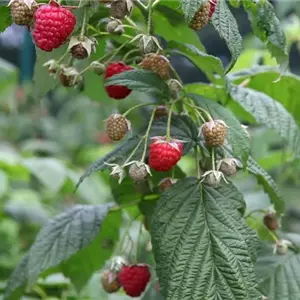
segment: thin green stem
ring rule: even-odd
[[[155,0],[149,0],[149,3],[147,7],[148,9],[148,13],[147,28],[148,35],[151,35],[152,27],[152,5],[154,1]]]
[[[159,4],[160,0],[155,0],[153,4],[152,5],[152,9],[156,7],[155,6]]]
[[[127,59],[131,54],[138,52],[140,52],[140,50],[139,49],[133,49],[129,51],[124,55],[123,60],[125,63]]]
[[[213,120],[210,114],[209,113],[209,112],[202,108],[188,103],[184,103],[187,105],[191,108],[197,110],[198,110],[203,113],[205,114],[209,121],[212,121]],[[205,119],[204,122],[206,122]],[[202,119],[202,116],[201,117]]]
[[[136,109],[142,107],[146,106],[155,105],[154,103],[141,103],[143,104],[139,104],[132,107],[126,111],[123,115],[125,117],[131,112]]]
[[[137,25],[130,17],[126,16],[125,18],[127,22],[131,25],[136,29],[139,30],[139,27]]]
[[[69,53],[69,50],[66,50],[65,52],[57,62],[59,65]]]
[[[171,63],[170,66],[170,67],[176,78],[181,84],[183,83],[181,78],[177,71],[176,70],[172,65]]]
[[[89,8],[85,7],[84,6],[83,17],[82,25],[80,35],[80,39],[83,39],[85,34],[86,25],[87,21],[87,9]]]
[[[212,168],[215,172],[216,169],[215,160],[215,148],[212,148],[211,151],[211,156],[212,164]]]
[[[137,7],[142,11],[144,12],[147,11],[147,7],[140,1],[138,0],[134,0],[134,3],[136,6]]]
[[[178,100],[176,101],[174,101],[171,105],[168,115],[167,128],[166,136],[166,140],[169,141],[171,140],[171,120],[174,107]]]
[[[147,149],[148,139],[151,128],[154,118],[156,110],[156,108],[154,108],[151,115],[147,130],[144,136],[145,140],[144,144],[144,148],[141,160],[141,162],[144,162],[146,154]]]
[[[173,180],[175,177],[175,167],[173,167],[172,170],[172,175],[171,176]]]
[[[200,153],[198,145],[196,148],[195,146],[195,156],[197,171],[197,178],[200,179],[201,177],[200,162],[200,155],[199,155]]]
[[[33,290],[37,295],[38,293],[39,298],[40,296],[42,300],[44,300],[48,298],[48,297],[46,293],[42,288],[37,285],[35,285],[33,289]]]
[[[142,143],[145,138],[145,136],[143,136],[140,140],[139,142],[130,155],[123,164],[123,166],[127,164],[131,159],[134,155]]]
[[[126,46],[128,45],[126,44],[130,43],[128,41],[126,42],[120,46],[120,47],[116,49],[113,55],[111,56],[107,62],[108,62],[112,61],[115,56]]]

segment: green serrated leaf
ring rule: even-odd
[[[28,271],[27,266],[28,268],[28,258],[29,258],[28,254],[29,253],[25,254],[21,261],[10,276],[9,280],[8,280],[7,284],[3,298],[3,300],[19,300],[23,294],[24,291],[26,286]]]
[[[106,80],[105,86],[112,85],[122,85],[136,91],[152,93],[160,96],[167,99],[170,95],[169,90],[167,85],[158,75],[151,71],[141,70],[130,70],[132,71],[127,71],[113,76]]]
[[[70,210],[59,215],[42,228],[28,253],[28,281],[30,285],[36,281],[40,274],[49,269],[57,266],[64,261],[68,260],[73,255],[79,251],[89,246],[92,241],[96,238],[103,223],[109,211],[113,204],[109,203],[110,204],[91,206],[93,205],[79,205]]]
[[[286,47],[286,39],[285,34],[280,24],[279,20],[276,16],[273,5],[269,1],[243,1],[243,5],[248,13],[251,23],[251,25],[255,35],[265,43],[272,56],[274,56],[278,62],[281,66],[283,70],[286,70],[288,63],[288,55]]]
[[[79,251],[62,264],[61,269],[65,276],[71,279],[72,282],[75,286],[78,291],[82,289],[90,278],[93,273],[102,268],[106,260],[109,259],[112,254],[119,237],[119,228],[121,227],[122,219],[122,215],[121,211],[113,211],[108,214],[101,226],[102,230],[98,234],[94,240],[86,247]]]
[[[300,293],[299,275],[300,265],[300,254],[290,252],[286,255],[274,255],[273,250],[271,246],[267,247],[263,247],[259,252],[256,268],[257,274],[259,279],[259,283],[260,289],[264,295],[273,300],[298,300]]]
[[[186,21],[189,23],[191,22],[194,16],[199,9],[206,1],[207,0],[180,0],[182,9],[183,10]]]
[[[7,7],[8,2],[6,2],[2,3],[4,4],[0,3],[0,17],[1,15],[0,22],[0,33],[4,31],[7,27],[11,25],[12,21],[11,20],[10,11],[9,7]],[[6,6],[1,6],[4,5]]]
[[[277,132],[277,134],[287,141],[288,146],[297,156],[300,155],[300,132],[299,128],[294,120],[287,110],[279,103],[267,95],[257,91],[247,88],[240,86],[231,85],[230,90],[230,94],[233,100],[238,102],[241,106],[255,118],[257,122],[263,124]]]
[[[198,68],[204,72],[210,81],[219,84],[224,85],[225,83],[224,75],[225,75],[223,66],[221,60],[215,56],[209,55],[201,51],[194,46],[189,44],[185,44],[175,41],[170,41],[168,44],[168,49],[171,49],[176,54],[182,55],[186,57],[194,63]]]
[[[77,188],[85,179],[95,172],[103,170],[109,167],[104,163],[124,163],[127,157],[136,146],[140,140],[141,136],[137,135],[130,139],[126,140],[118,146],[111,152],[102,158],[94,162],[88,169],[81,177],[77,185]],[[188,153],[195,144],[198,138],[198,131],[197,127],[190,117],[186,116],[173,116],[171,120],[171,137],[179,139],[185,141],[184,146],[184,154]],[[162,118],[158,120],[153,122],[150,133],[150,137],[159,136],[166,136],[166,130],[167,118]],[[143,149],[140,147],[136,153],[132,160],[136,159],[139,160]],[[143,134],[146,130],[145,128],[142,131]]]
[[[200,300],[215,299],[226,299],[255,300],[262,299],[257,286],[253,263],[256,240],[255,235],[247,226],[241,214],[245,205],[242,195],[238,192],[232,184],[213,189],[200,183],[196,178],[187,178],[177,182],[174,186],[161,196],[152,218],[151,227],[151,233],[154,252],[157,265],[157,271],[160,282],[161,291],[166,300],[185,300],[196,299]]]
[[[237,83],[241,81],[247,77],[251,77],[251,79],[247,85],[247,87],[263,92],[282,104],[291,114],[300,126],[300,101],[294,96],[298,93],[300,82],[300,77],[294,74],[287,72],[281,75],[277,68],[268,67],[264,67],[260,66],[249,69],[243,70],[229,74],[229,78]],[[278,82],[277,80],[280,75],[280,79]]]
[[[226,1],[217,1],[216,10],[212,18],[212,23],[215,28],[219,33],[220,37],[224,39],[230,52],[232,57],[230,65],[227,68],[226,72],[229,72],[234,65],[238,58],[241,53],[243,47],[242,42],[242,38],[239,32],[238,26],[236,20],[228,7]]]
[[[214,119],[221,119],[227,124],[228,128],[228,132],[227,137],[230,144],[232,148],[232,152],[233,156],[241,160],[243,164],[246,164],[249,156],[250,150],[250,144],[249,139],[244,129],[242,128],[240,123],[231,112],[217,103],[212,101],[210,101],[196,95],[189,95],[196,103],[197,105],[206,110],[211,114]]]
[[[276,184],[269,174],[251,157],[249,157],[247,165],[247,169],[250,173],[256,177],[259,184],[263,187],[265,192],[269,195],[270,199],[272,202],[276,211],[279,215],[284,212],[284,202]]]

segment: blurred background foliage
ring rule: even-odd
[[[59,57],[65,49],[61,49],[52,53],[35,52],[29,33],[25,29],[14,25],[6,30],[0,37],[0,215],[0,294],[4,287],[6,279],[31,244],[42,224],[54,215],[77,203],[98,204],[111,201],[113,197],[110,187],[111,183],[107,172],[95,174],[84,182],[75,194],[74,189],[79,177],[89,164],[110,151],[114,146],[109,140],[104,129],[104,121],[112,111],[124,111],[140,100],[148,101],[145,96],[135,92],[127,99],[121,103],[108,99],[103,89],[102,79],[92,73],[88,73],[82,93],[61,87],[51,78],[41,63],[53,58]],[[267,128],[253,124],[249,118],[241,112],[238,116],[243,123],[249,126],[252,143],[252,155],[269,173],[276,181],[286,202],[287,209],[283,222],[284,228],[291,232],[300,233],[300,203],[299,199],[300,179],[300,167],[299,160],[294,160],[279,137]],[[230,55],[225,45],[210,26],[201,31],[199,41],[195,33],[187,28],[167,6],[158,6],[155,16],[156,33],[165,39],[191,43],[200,48],[204,45],[208,53],[220,57],[225,66],[230,60]],[[300,18],[300,7],[297,1],[274,1],[277,12],[282,21],[287,36],[290,55],[290,68],[293,73],[300,76]],[[244,40],[244,50],[233,70],[237,71],[259,65],[275,66],[276,63],[258,40],[252,36],[246,14],[242,10],[234,9]],[[29,295],[26,299],[44,298],[51,299],[77,299],[68,280],[60,275],[52,275],[45,279],[41,279],[35,289],[35,295]],[[255,179],[241,172],[233,179],[245,196],[249,212],[270,207],[269,198],[256,183]],[[289,97],[299,97],[299,86],[292,83],[292,79],[283,78],[290,89],[288,93],[271,87],[274,77],[271,73],[256,77],[249,86],[281,98],[280,100],[292,105],[298,100]],[[171,61],[182,77],[185,83],[207,82],[206,77],[187,60],[181,57],[173,56]],[[107,296],[101,288],[99,276],[97,272],[81,294],[80,299],[127,299],[121,294]],[[194,173],[194,162],[192,157],[184,157],[179,164],[183,171],[190,174]],[[151,263],[153,259],[146,247],[149,237],[145,230],[141,244],[143,260]],[[114,46],[104,38],[99,41],[96,56],[91,56],[90,61],[104,53],[104,49]],[[149,288],[143,299],[160,299],[156,282],[152,282],[153,288]],[[125,185],[118,193],[118,197],[133,197],[130,186]],[[143,121],[143,111],[131,116],[134,126]],[[300,111],[299,104],[290,110],[300,125]],[[136,237],[139,220],[133,222],[131,227],[132,235]],[[96,25],[105,12],[101,13],[93,18]],[[128,219],[134,217],[135,211],[128,210]],[[31,84],[32,77],[36,79],[34,85]],[[52,296],[47,298],[44,293]],[[138,14],[134,19],[139,20]]]

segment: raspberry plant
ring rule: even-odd
[[[146,290],[151,276],[153,282],[159,279],[159,289],[165,300],[216,299],[252,300],[267,297],[273,300],[300,299],[299,248],[297,241],[287,240],[286,233],[280,232],[278,219],[284,211],[284,201],[273,180],[251,156],[251,140],[246,128],[239,120],[240,114],[275,131],[286,143],[286,147],[297,157],[300,153],[300,133],[293,107],[274,91],[287,88],[284,83],[296,80],[288,70],[288,58],[284,32],[269,0],[217,0],[147,0],[68,1],[43,3],[25,0],[12,0],[9,5],[13,20],[26,24],[31,31],[38,51],[37,68],[44,70],[44,77],[36,78],[35,86],[42,82],[51,82],[82,91],[88,90],[84,80],[92,74],[97,79],[93,84],[100,85],[112,102],[117,100],[126,102],[132,91],[140,92],[140,102],[123,113],[112,113],[107,119],[108,134],[114,140],[122,140],[113,151],[92,164],[79,181],[78,186],[94,172],[109,170],[115,202],[99,205],[79,205],[57,216],[42,228],[31,248],[11,276],[3,299],[19,299],[26,288],[32,289],[39,277],[59,271],[71,279],[78,292],[82,289],[93,274],[111,261],[103,274],[102,285],[108,293],[117,292],[121,286],[128,295],[138,296]],[[232,71],[242,51],[242,38],[230,7],[242,7],[248,14],[254,33],[265,45],[279,65],[275,68],[260,66],[238,72]],[[126,257],[124,249],[124,232],[119,236],[123,213],[130,212],[130,208],[139,211],[137,218],[145,221],[145,226],[150,232],[155,263],[150,274],[148,266],[142,264],[138,255]],[[273,211],[260,211],[263,215],[247,212],[243,196],[230,177],[238,171],[253,174],[271,199]],[[225,69],[220,59],[207,53],[192,29],[199,30],[206,26],[213,26],[227,46],[231,54],[231,61]],[[205,74],[210,83],[184,84],[169,58],[174,54],[184,56]],[[196,174],[185,174],[177,164],[183,156],[193,154]],[[129,126],[132,111],[146,112],[143,126]],[[269,88],[261,87],[254,78],[260,77]],[[161,23],[162,18],[169,18],[170,23]],[[168,30],[164,30],[163,24],[168,24]],[[1,9],[6,15],[9,8]],[[146,96],[152,100],[146,102]]]

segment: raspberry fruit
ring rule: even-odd
[[[84,59],[88,57],[88,53],[84,46],[82,44],[78,44],[74,46],[73,46],[70,50],[72,56],[75,58],[81,60],[79,59]]]
[[[212,120],[208,122],[207,122],[202,125],[200,131],[201,129],[202,134],[203,134],[206,145],[214,147],[218,147],[223,145],[224,143],[227,131],[226,125],[224,121],[220,120]]]
[[[32,33],[35,44],[42,50],[49,52],[61,46],[65,42],[72,32],[74,28],[76,23],[76,19],[74,15],[67,9],[62,7],[54,1],[50,1],[50,4],[43,5],[35,12],[34,19],[34,28]]]
[[[157,54],[153,54],[153,53],[148,55],[144,58],[140,64],[141,67],[145,70],[150,70],[156,73],[163,79],[167,79],[169,78],[169,74],[170,68],[168,59],[164,56]]]
[[[161,192],[167,191],[170,188],[178,181],[177,179],[169,178],[164,178],[163,181],[162,179],[158,185]]]
[[[156,137],[152,143],[149,147],[149,163],[150,167],[157,171],[161,171],[164,172],[169,171],[172,167],[176,165],[179,160],[180,160],[183,153],[183,145],[181,141],[175,140],[168,141],[162,137]]]
[[[274,231],[280,228],[279,220],[278,219],[275,211],[270,211],[266,213],[263,219],[264,224],[269,230]]]
[[[115,273],[109,270],[105,270],[103,273],[101,280],[102,286],[104,290],[108,293],[113,293],[117,292],[120,288],[121,286],[117,276]]]
[[[210,5],[209,18],[211,18],[215,12],[217,3],[217,0],[210,0]]]
[[[110,86],[106,86],[105,89],[109,97],[119,100],[126,98],[131,92],[132,90],[127,88],[126,86],[118,86],[112,85]],[[105,79],[112,77],[112,76],[123,72],[128,71],[133,69],[132,67],[124,64],[125,63],[119,62],[116,62],[109,64],[106,69],[105,75]]]
[[[117,114],[112,114],[106,121],[106,127],[109,138],[114,141],[118,141],[122,139],[127,133],[130,129],[130,123],[123,115]]]
[[[34,13],[37,7],[37,3],[33,0],[11,0],[9,4],[11,11],[11,16],[14,23],[18,25],[29,25],[31,24],[33,19]]]
[[[136,161],[132,163],[129,169],[129,176],[136,182],[140,182],[146,179],[146,178],[150,172],[149,166],[144,163],[139,161]]]
[[[160,119],[160,118],[168,116],[168,113],[169,111],[167,107],[163,105],[159,105],[159,107],[158,105],[155,111],[155,119]]]
[[[120,281],[121,285],[126,293],[128,295],[132,297],[138,297],[143,293],[146,288],[151,276],[148,265],[138,264],[136,265],[123,266],[121,270],[118,275],[119,283]]]
[[[226,158],[222,160],[218,163],[218,170],[219,170],[223,173],[228,176],[230,176],[234,175],[237,171],[237,160],[233,158]]]
[[[197,31],[201,29],[206,25],[208,24],[210,17],[209,18],[211,7],[211,5],[209,1],[208,1],[202,5],[195,14],[192,20],[189,25],[189,27]]]
[[[114,0],[116,1],[112,2],[110,9],[110,16],[117,19],[122,19],[129,15],[130,15],[131,12],[133,7],[133,4],[131,0]]]

